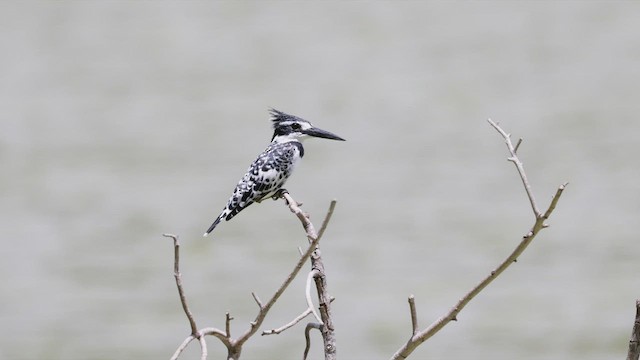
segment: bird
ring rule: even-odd
[[[205,238],[223,221],[229,221],[241,211],[255,202],[259,203],[263,200],[276,195],[281,189],[305,153],[302,141],[310,137],[329,139],[341,141],[346,140],[330,132],[316,127],[306,120],[272,108],[269,110],[274,132],[270,143],[267,147],[251,164],[246,173],[238,183],[223,210],[204,234]]]

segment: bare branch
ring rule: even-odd
[[[548,219],[552,212],[553,212],[562,193],[568,184],[568,182],[564,182],[566,183],[561,184],[553,197],[548,209],[547,210],[544,214],[543,217],[544,220]]]
[[[320,316],[322,323],[320,330],[323,336],[325,360],[335,360],[336,356],[336,342],[331,313],[331,303],[333,298],[329,294],[327,288],[327,283],[322,259],[320,249],[316,248],[311,257],[311,267],[318,273],[314,277],[319,300]],[[333,213],[337,200],[333,200],[323,222],[320,235],[316,231],[307,214],[303,213],[298,204],[285,190],[280,196],[284,197],[290,210],[299,218],[309,240],[322,238],[321,237]]]
[[[179,269],[180,247],[178,236],[171,234],[163,234],[164,237],[168,237],[173,239],[174,245],[174,275],[179,294],[180,300],[184,311],[187,317],[190,324],[191,330],[191,334],[197,337],[198,332],[196,323],[194,318],[188,306],[185,294],[183,289],[182,282],[181,274]]]
[[[517,152],[523,140],[522,138],[519,138],[516,144],[514,149],[514,153],[518,153]]]
[[[317,238],[317,234],[313,225],[306,214],[301,210],[297,202],[292,198],[288,192],[283,192],[282,196],[285,200],[291,212],[297,216],[301,222],[305,231],[310,242]]]
[[[311,283],[316,273],[315,269],[308,273],[305,295],[306,293],[307,308],[303,313],[299,315],[290,322],[286,324],[279,328],[265,331],[262,332],[262,336],[267,335],[278,334],[287,329],[293,326],[310,314],[313,313],[317,320],[321,322],[320,316],[315,312],[313,304],[311,297]]]
[[[183,342],[177,349],[173,355],[170,359],[170,360],[174,360],[178,359],[179,356],[184,350],[192,340],[196,339],[197,338],[193,335],[191,335],[187,337]]]
[[[525,173],[524,168],[522,163],[517,156],[516,151],[517,151],[512,144],[510,137],[510,134],[508,134],[497,124],[490,119],[488,119],[489,124],[496,129],[505,140],[505,142],[511,155],[508,159],[509,161],[513,162],[517,169],[523,183],[533,211],[536,218],[540,217],[542,215],[536,203],[532,190]]]
[[[409,296],[408,300],[410,308],[410,312],[412,325],[412,336],[415,336],[418,331],[418,323],[417,314],[414,295],[413,294]]]
[[[628,351],[627,360],[638,360],[640,356],[640,298],[636,302],[636,314],[631,336],[629,343],[629,347]]]
[[[313,270],[309,272],[306,285],[306,289],[305,293],[306,295],[306,299],[308,307],[314,316],[322,326],[322,321],[320,317],[316,312],[314,308],[313,302],[311,298],[311,282],[315,277],[319,273],[315,270]]]
[[[231,338],[230,325],[232,319],[233,321],[233,317],[231,317],[229,312],[226,312],[225,315],[225,332],[227,337],[230,338]]]
[[[200,334],[204,337],[204,336],[209,335],[216,337],[218,339],[228,348],[232,346],[232,339],[225,334],[227,333],[223,331],[216,328],[210,327],[206,328],[204,328],[200,330]]]
[[[334,199],[330,204],[328,211],[321,225],[320,229],[318,233],[318,237],[322,237],[328,225],[328,224],[332,217],[337,201]]]
[[[304,264],[314,251],[320,239],[321,238],[314,238],[305,252],[303,256],[299,259],[291,273],[287,277],[280,287],[276,291],[272,297],[261,308],[258,314],[252,323],[250,328],[241,336],[236,341],[236,346],[241,347],[257,330],[261,325],[265,318],[268,312],[297,275]]]
[[[260,310],[261,309],[263,308],[263,305],[258,296],[253,291],[251,294],[257,304]],[[301,257],[302,256],[305,254],[301,253]]]
[[[202,359],[206,359],[207,349],[203,337],[205,335],[212,335],[219,339],[227,348],[229,352],[229,358],[237,358],[240,354],[243,343],[256,332],[269,310],[295,277],[303,265],[313,252],[318,243],[319,239],[315,239],[309,246],[307,250],[304,254],[298,261],[296,265],[285,281],[272,297],[266,305],[262,305],[258,297],[254,293],[254,298],[260,307],[260,311],[255,320],[251,323],[251,327],[242,336],[236,340],[230,339],[230,322],[233,318],[226,312],[225,332],[219,330],[215,328],[206,328],[198,332],[193,316],[188,308],[181,281],[181,277],[178,266],[179,262],[179,246],[178,237],[174,235],[165,234],[166,237],[170,237],[174,239],[175,257],[174,271],[181,301],[186,315],[192,327],[193,332],[180,346],[176,351],[171,359],[177,359],[180,354],[192,340],[197,338],[200,340],[202,352],[201,353]]]
[[[286,324],[279,328],[263,331],[261,335],[268,335],[279,334],[295,325],[307,316],[312,313],[312,309],[308,307],[304,312],[299,315],[290,322]]]
[[[300,210],[299,205],[287,193],[285,197],[292,200],[288,204],[292,212],[294,212],[303,223],[310,243],[305,252],[300,251],[301,256],[294,267],[285,280],[266,304],[262,303],[258,296],[252,292],[252,296],[259,307],[259,312],[255,319],[251,321],[249,329],[236,339],[231,339],[230,328],[230,323],[233,319],[227,311],[225,321],[225,332],[214,328],[205,328],[198,331],[194,318],[188,307],[182,284],[179,268],[179,243],[177,235],[165,234],[162,236],[173,238],[174,242],[174,273],[182,305],[191,327],[192,333],[179,347],[173,355],[172,360],[177,358],[193,339],[198,339],[201,345],[201,359],[207,359],[207,348],[204,336],[211,335],[217,338],[227,347],[228,353],[227,359],[238,359],[242,350],[243,345],[257,330],[261,325],[269,311],[297,275],[306,261],[316,252],[320,237],[315,232],[313,225],[309,220],[307,215]],[[326,228],[335,207],[335,199],[331,205],[322,226],[322,232]],[[294,324],[300,321],[306,314],[295,321]],[[309,313],[314,312],[311,307]]]
[[[537,208],[536,202],[522,165],[516,154],[516,149],[511,145],[510,136],[495,123],[489,119],[489,123],[502,135],[512,156],[508,159],[515,164],[528,196],[535,216],[535,220],[534,224],[529,232],[523,236],[520,242],[509,256],[457,302],[448,312],[425,329],[414,333],[410,339],[393,355],[391,359],[404,359],[410,355],[419,345],[435,334],[451,321],[455,321],[459,312],[477,295],[513,263],[517,261],[518,258],[533,240],[540,230],[546,227],[545,221],[551,214],[554,210],[567,184],[567,182],[559,186],[548,208],[543,215]],[[413,324],[413,313],[412,315],[412,326]]]
[[[199,338],[199,342],[201,347],[201,360],[206,360],[208,355],[208,351],[206,342],[204,336],[200,336]]]

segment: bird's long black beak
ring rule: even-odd
[[[343,141],[345,141],[346,140],[328,131],[327,131],[314,127],[311,128],[303,131],[305,134],[316,137],[328,139]]]

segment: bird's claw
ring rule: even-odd
[[[272,197],[273,200],[276,201],[282,198],[284,198],[284,195],[285,193],[288,194],[288,191],[285,189],[279,189]]]

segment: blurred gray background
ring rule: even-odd
[[[634,312],[634,300],[640,297],[638,223],[640,194],[637,158],[640,141],[640,4],[631,2],[240,2],[62,2],[0,2],[0,180],[2,245],[0,249],[0,359],[168,359],[189,332],[172,278],[172,244],[161,233],[179,233],[183,244],[182,268],[187,295],[200,326],[224,327],[224,311],[233,313],[232,333],[244,331],[257,312],[251,290],[266,300],[289,272],[305,239],[299,224],[280,201],[255,205],[215,230],[213,239],[200,236],[225,204],[235,184],[272,136],[267,109],[273,107],[305,118],[349,141],[309,140],[306,157],[286,187],[319,224],[331,199],[338,199],[338,208],[322,244],[334,312],[340,359],[387,359],[411,333],[406,296],[415,293],[421,328],[438,318],[512,250],[534,221],[526,196],[501,138],[485,121],[490,117],[524,142],[519,151],[541,206],[545,207],[560,183],[571,182],[550,223],[523,256],[443,330],[412,355],[416,359],[584,359],[625,358]],[[302,324],[281,335],[251,338],[242,355],[247,359],[300,359],[304,347]],[[304,276],[296,281],[266,319],[264,329],[280,326],[304,310]],[[211,360],[227,353],[217,340],[208,339]],[[311,358],[321,358],[319,335],[315,333]],[[194,343],[182,358],[197,359],[198,346]]]

